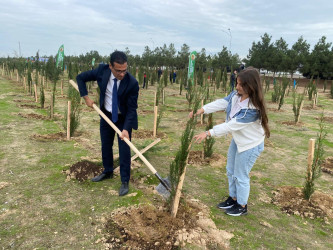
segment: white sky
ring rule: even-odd
[[[116,49],[123,50],[128,47],[133,55],[142,54],[146,45],[152,49],[173,43],[178,51],[185,42],[191,49],[200,52],[202,48],[206,48],[207,55],[216,53],[222,50],[222,46],[226,46],[233,53],[239,54],[241,58],[246,56],[253,41],[257,42],[265,32],[272,36],[273,42],[283,37],[290,46],[302,35],[307,42],[313,47],[323,35],[327,37],[327,42],[333,42],[333,1],[313,0],[251,0],[177,0],[173,1],[169,0],[158,1],[154,0],[92,0],[88,1],[66,0],[0,0],[0,57],[20,55],[19,42],[22,56],[34,56],[39,49],[40,56],[56,54],[60,45],[64,43],[66,55],[77,55],[84,54],[92,50],[96,50],[102,55],[108,55]]]

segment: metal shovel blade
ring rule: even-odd
[[[163,182],[168,186],[168,190],[162,183],[162,182],[155,188],[156,190],[163,198],[168,199],[170,196],[170,190],[169,192],[171,185],[171,183],[169,177],[165,178],[162,178]]]

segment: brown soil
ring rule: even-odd
[[[21,108],[33,108],[31,109],[39,108],[35,105],[31,104],[19,104],[21,105],[17,105]]]
[[[28,114],[18,113],[19,116],[26,118],[31,118],[39,120],[47,120],[50,118],[42,115],[31,113]]]
[[[134,130],[132,134],[133,139],[134,138],[143,139],[150,138],[154,138],[153,135],[153,131],[152,131],[141,129],[137,130]],[[167,135],[165,133],[157,131],[157,133],[156,137],[159,138],[167,138]]]
[[[297,123],[297,124],[293,121],[283,121],[280,123],[288,126],[293,126],[300,127],[304,126],[304,123],[300,122]]]
[[[273,192],[274,198],[273,196],[272,202],[280,207],[282,211],[292,215],[299,215],[299,216],[313,219],[316,218],[322,218],[327,222],[329,217],[329,219],[333,219],[333,199],[332,197],[317,191],[314,192],[309,201],[305,200],[303,196],[302,188],[295,187],[289,186],[284,186]]]
[[[275,113],[280,112],[284,112],[284,110],[282,109],[278,110],[277,108],[267,108],[268,111],[271,111]]]
[[[140,115],[144,115],[153,114],[154,112],[154,110],[138,110],[138,114]]]
[[[83,160],[72,165],[69,170],[65,171],[62,171],[67,175],[67,179],[68,181],[71,179],[75,179],[81,182],[92,178],[98,175],[103,172],[103,167],[99,166],[96,164],[92,162],[85,160]]]
[[[324,121],[326,122],[333,123],[333,117],[328,117],[324,116]],[[316,120],[320,120],[320,117],[317,117]]]
[[[66,140],[67,135],[65,134],[67,133],[61,132],[57,132],[59,133],[49,134],[41,135],[37,134],[33,134],[30,138],[40,141],[44,141],[53,140],[59,141]]]
[[[67,134],[64,132],[56,132],[58,133],[50,134],[41,135],[39,134],[34,134],[29,137],[32,139],[34,139],[40,141],[46,141],[51,140],[60,141],[67,140]],[[79,136],[83,133],[81,132],[76,131],[74,134],[74,136]]]
[[[213,153],[211,157],[207,158],[203,158],[203,152],[201,151],[190,151],[188,159],[188,164],[197,165],[210,165],[214,167],[224,167],[226,164],[226,158],[223,156],[219,154]]]
[[[333,175],[333,157],[328,157],[325,161],[322,166],[322,171],[329,174]]]
[[[111,216],[105,220],[106,235],[97,241],[102,241],[107,249],[177,249],[183,246],[187,243],[203,249],[207,247],[214,249],[226,249],[229,245],[229,241],[233,236],[233,234],[217,229],[213,221],[206,216],[209,214],[209,209],[194,199],[185,203],[181,203],[176,218],[173,218],[164,206],[157,206],[145,204],[137,206],[127,207],[123,207],[112,212]]]

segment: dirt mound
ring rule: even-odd
[[[327,173],[333,175],[333,157],[328,157],[323,164],[322,169],[322,171]]]
[[[75,179],[81,182],[92,178],[97,175],[98,175],[103,172],[103,167],[99,166],[96,164],[92,162],[85,160],[83,160],[72,165],[69,170],[65,171],[64,171],[67,176],[67,180],[74,179]]]
[[[62,140],[66,140],[67,135],[65,134],[67,133],[61,132],[57,132],[59,133],[49,134],[42,135],[36,134],[34,134],[30,137],[33,139],[41,141],[54,140],[60,141]]]
[[[190,151],[188,159],[188,163],[194,165],[208,165],[224,167],[226,163],[226,158],[223,156],[222,155],[213,153],[211,157],[207,158],[203,158],[203,152],[201,151]]]
[[[163,207],[156,207],[152,205],[138,205],[126,208],[121,208],[113,212],[107,220],[105,224],[107,234],[101,239],[96,242],[102,241],[106,248],[113,249],[121,248],[128,249],[175,249],[190,244],[201,249],[208,247],[215,249],[226,249],[229,245],[229,241],[233,236],[233,234],[217,229],[213,221],[206,216],[210,213],[206,207],[201,207],[197,201],[191,201],[181,205],[178,211],[176,218],[172,218],[170,213]]]
[[[18,113],[19,116],[26,118],[31,118],[41,120],[48,120],[49,118],[45,116],[37,114],[31,113],[28,114]]]
[[[309,201],[305,200],[303,196],[302,188],[293,187],[289,186],[284,186],[273,192],[274,196],[272,202],[280,207],[285,212],[289,214],[299,215],[299,216],[313,219],[316,218],[323,218],[326,222],[328,218],[333,219],[333,198],[327,195],[316,191],[311,197]]]
[[[132,136],[134,138],[143,139],[150,138],[154,138],[153,135],[153,131],[146,130],[141,129],[133,131]],[[157,133],[156,137],[159,138],[165,138],[168,136],[165,133],[161,132],[157,132]]]
[[[48,140],[62,141],[67,140],[67,134],[64,132],[57,132],[57,133],[41,135],[39,134],[34,134],[29,137],[32,139],[34,139],[40,141],[50,141]],[[78,131],[77,130],[74,134],[75,137],[81,136],[82,134],[82,132]],[[73,137],[72,135],[71,137]]]

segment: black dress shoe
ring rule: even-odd
[[[90,181],[97,182],[107,179],[111,179],[113,177],[113,173],[103,173],[99,175],[94,177],[95,178],[90,179],[92,180]]]
[[[119,192],[119,196],[123,196],[127,194],[129,191],[129,186],[128,182],[123,182],[120,188]]]

